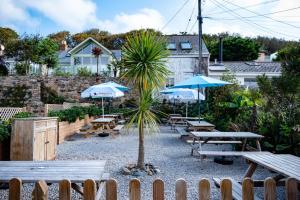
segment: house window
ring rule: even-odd
[[[106,56],[102,56],[100,57],[101,59],[101,65],[107,65],[109,61],[109,58]]]
[[[96,45],[92,43],[89,44],[79,51],[78,54],[92,54],[92,50],[95,46],[96,48]]]
[[[176,50],[176,43],[174,42],[169,43],[167,45],[167,49],[170,50]]]
[[[189,42],[181,42],[180,45],[181,45],[181,49],[184,50],[191,50],[192,48],[192,44]]]
[[[168,78],[167,80],[166,87],[170,87],[174,86],[175,80],[174,78]]]
[[[81,63],[81,57],[74,57],[74,65],[80,65]]]
[[[82,64],[85,65],[90,65],[91,63],[91,58],[89,57],[83,57],[83,59]]]

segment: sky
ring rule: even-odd
[[[27,33],[47,35],[58,31],[67,30],[73,33],[79,32],[93,28],[97,28],[108,31],[112,33],[119,33],[141,28],[154,28],[168,34],[178,34],[181,32],[196,33],[198,28],[197,23],[197,0],[0,0],[0,26],[12,28],[20,34]],[[244,36],[256,37],[257,35],[282,38],[289,40],[300,40],[300,0],[202,0],[202,11],[204,19],[203,24],[203,33],[218,33],[223,32],[238,33]],[[293,10],[285,11],[289,9]]]

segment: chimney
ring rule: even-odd
[[[217,59],[214,59],[214,64],[217,64]]]
[[[64,40],[63,40],[60,45],[60,51],[66,51],[68,48],[67,42]]]
[[[222,64],[223,60],[223,43],[222,39],[223,39],[221,35],[219,38],[219,63]]]

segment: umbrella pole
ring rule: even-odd
[[[186,119],[188,115],[188,103],[187,101],[186,108]]]
[[[200,108],[200,95],[199,97],[200,88],[198,84],[198,101],[199,111],[198,109],[199,114],[198,112],[199,118],[199,124],[201,120],[200,113],[201,115]]]
[[[104,119],[104,111],[103,100],[103,96],[102,98],[102,116]]]
[[[173,110],[173,114],[175,114],[175,99],[174,97]]]

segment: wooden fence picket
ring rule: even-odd
[[[232,183],[230,179],[225,179],[221,180],[220,186],[221,194],[221,200],[230,200],[234,199],[232,197]]]
[[[208,179],[203,178],[203,180],[202,178],[199,182],[198,188],[199,194],[199,200],[209,200],[210,198],[211,193],[210,190],[210,183]]]
[[[275,180],[271,178],[267,178],[266,180],[265,178],[264,185],[264,200],[275,200],[276,198],[276,184]]]
[[[137,179],[132,179],[129,184],[129,200],[140,200],[141,198],[140,185],[140,181]]]
[[[297,179],[292,178],[288,178],[286,181],[286,199],[289,200],[297,200],[298,198],[298,184],[296,180]]]
[[[243,200],[254,200],[254,184],[252,179],[250,178],[245,178],[242,183],[242,196]]]
[[[164,184],[163,180],[159,179],[156,179],[153,183],[153,200],[164,200]]]
[[[176,200],[187,200],[187,185],[185,180],[183,179],[178,179],[176,182],[176,188],[175,186],[176,192],[175,192],[176,194]]]
[[[17,178],[14,178],[9,181],[9,200],[21,200],[22,196],[22,182],[21,180]]]
[[[35,182],[35,187],[32,194],[32,199],[35,200],[48,200],[48,187],[45,181],[40,181],[42,180]]]
[[[106,184],[106,200],[117,200],[117,181],[115,179],[111,179],[107,181]]]
[[[83,199],[86,200],[95,200],[96,196],[96,184],[94,180],[90,179],[89,179],[85,181],[84,184],[84,190]]]
[[[60,180],[59,187],[59,200],[71,200],[71,182],[68,180],[62,180],[61,182]]]

